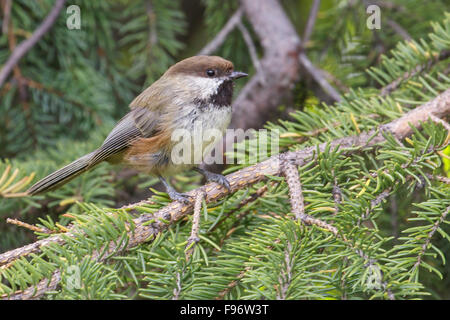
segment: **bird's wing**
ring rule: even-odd
[[[158,115],[154,114],[146,108],[139,107],[135,107],[126,115],[122,118],[112,130],[103,143],[100,148],[97,149],[91,159],[91,166],[107,159],[112,156],[121,152],[131,145],[135,139],[152,137],[157,130]]]

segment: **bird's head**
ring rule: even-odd
[[[227,106],[231,105],[233,89],[233,81],[240,78],[247,76],[247,74],[242,72],[236,71],[234,69],[233,63],[223,58],[216,56],[194,56],[183,60],[170,67],[164,75],[164,77],[174,82],[179,90],[191,96],[193,100],[202,101],[208,103],[212,103],[218,106]]]

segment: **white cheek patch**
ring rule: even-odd
[[[190,90],[194,90],[198,98],[204,100],[208,99],[212,95],[217,93],[219,87],[226,78],[210,78],[194,76],[185,76],[186,83],[190,88]]]

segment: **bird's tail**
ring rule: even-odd
[[[52,190],[68,182],[82,173],[93,167],[97,163],[90,163],[95,151],[76,160],[62,168],[52,173],[46,177],[36,183],[27,190],[28,195],[34,195]]]

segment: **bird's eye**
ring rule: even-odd
[[[206,72],[206,73],[209,77],[213,77],[215,75],[215,71],[212,69],[208,69]]]

